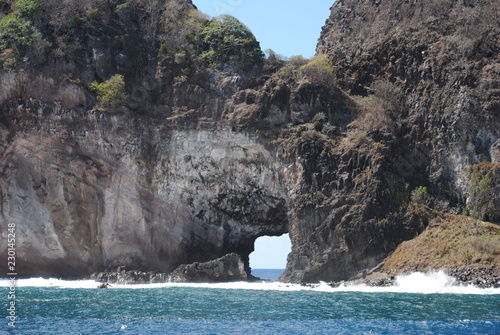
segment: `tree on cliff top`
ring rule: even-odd
[[[227,15],[222,15],[212,19],[205,27],[201,33],[201,42],[205,45],[202,57],[209,65],[213,66],[219,63],[231,62],[242,67],[247,67],[263,61],[264,55],[257,40],[251,31],[246,26],[233,16]]]

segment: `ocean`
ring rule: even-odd
[[[108,289],[98,289],[94,281],[68,281],[36,278],[17,281],[15,289],[15,327],[9,326],[8,307],[9,281],[0,280],[0,294],[2,298],[4,319],[1,326],[1,334],[217,334],[468,334],[500,334],[500,289],[483,289],[459,286],[443,273],[417,274],[397,278],[397,286],[386,288],[376,288],[364,286],[342,286],[334,289],[325,284],[315,285],[311,287],[273,282],[206,284],[179,284],[115,285]],[[269,279],[276,279],[283,270],[254,270],[253,274]]]

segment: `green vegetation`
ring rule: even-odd
[[[498,197],[500,184],[500,164],[485,162],[483,162],[470,167],[470,178],[471,185],[469,193],[469,200],[467,208],[469,215],[476,219],[495,221],[500,220],[500,210],[496,206],[495,201]]]
[[[287,57],[284,56],[280,54],[277,54],[274,50],[270,49],[267,49],[264,51],[265,55],[265,64],[269,66],[276,67],[281,67],[286,64],[284,63],[287,61]]]
[[[309,62],[309,60],[301,55],[297,55],[289,58],[289,64],[294,67],[301,67],[305,65]]]
[[[126,104],[127,99],[127,95],[125,89],[125,84],[123,75],[116,74],[109,79],[104,82],[100,83],[93,81],[89,87],[91,90],[96,92],[99,104],[105,108],[115,109]]]
[[[412,193],[412,195],[411,197],[412,201],[422,204],[426,204],[428,202],[429,198],[427,187],[422,186],[418,186]]]
[[[188,67],[183,68],[181,69],[181,73],[186,76],[187,76],[191,75],[192,71],[192,68]]]
[[[69,27],[72,28],[78,28],[80,25],[82,21],[82,19],[77,15],[75,15],[70,18]]]
[[[18,16],[23,17],[32,18],[37,15],[42,5],[42,1],[36,0],[19,0],[14,6],[15,12]]]
[[[122,4],[118,5],[117,5],[115,10],[118,14],[119,13],[129,8],[130,7],[130,3],[128,1]]]
[[[13,12],[3,17],[0,21],[0,51],[7,49],[13,49],[16,57],[21,57],[25,55],[28,47],[29,47],[37,40],[41,39],[41,35],[34,26],[31,20],[40,11],[41,2],[33,0],[20,0],[15,4]]]
[[[209,17],[197,10],[193,9],[186,12],[173,3],[166,6],[169,10],[163,13],[162,23],[161,24],[163,33],[158,36],[160,42],[168,47],[163,55],[166,56],[167,52],[173,55],[181,50],[185,50],[191,55],[197,55],[202,52],[202,44],[200,40],[200,34],[209,21]]]
[[[99,9],[95,8],[91,8],[87,10],[86,15],[89,20],[97,20],[101,17],[101,13],[100,13]]]
[[[205,14],[198,10],[193,9],[188,11],[188,15],[184,23],[186,29],[185,34],[185,38],[188,43],[194,43],[196,39],[194,38],[199,34],[200,34],[203,29],[209,20],[209,16]]]
[[[315,130],[321,132],[323,129],[324,125],[327,120],[327,117],[325,113],[321,112],[319,112],[314,116],[312,120],[314,127]]]
[[[223,15],[213,19],[205,26],[200,35],[202,42],[205,46],[201,56],[204,61],[210,66],[214,66],[221,63],[231,62],[243,68],[248,67],[256,63],[260,63],[264,60],[264,55],[256,38],[247,27],[234,17],[229,15]]]
[[[17,66],[17,64],[16,59],[12,58],[7,58],[9,59],[6,59],[3,65],[3,67],[7,70],[12,70],[16,68]]]
[[[267,49],[263,52],[265,52],[266,59],[270,61],[286,61],[287,59],[286,57],[280,54],[277,54],[274,50],[270,49]]]
[[[319,54],[311,60],[305,64],[300,67],[301,74],[308,78],[308,79],[318,81],[326,85],[333,85],[335,82],[335,69],[331,62],[325,54]]]
[[[160,46],[158,54],[159,59],[160,58],[166,56],[168,51],[167,45],[166,43],[162,43]]]
[[[30,21],[27,21],[21,18],[14,13],[10,13],[0,20],[0,50],[4,50],[8,48],[26,47],[32,44],[35,39],[39,37],[39,34],[33,26]]]
[[[185,50],[181,50],[181,51],[175,54],[175,63],[178,64],[182,64],[186,62],[187,58],[187,52]]]

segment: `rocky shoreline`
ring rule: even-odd
[[[89,277],[98,283],[107,284],[144,284],[167,283],[216,283],[242,281],[253,282],[261,279],[247,274],[239,255],[232,253],[218,259],[203,263],[196,263],[180,266],[171,273],[162,273],[151,271],[133,270],[129,270],[122,266],[115,270],[99,272],[94,273]],[[487,288],[500,288],[500,270],[491,268],[456,268],[445,270],[446,274],[455,280],[454,285],[461,286],[473,286],[484,289]],[[347,286],[356,285],[365,285],[373,287],[388,287],[397,285],[397,276],[387,274],[379,272],[375,272],[363,278],[347,281],[330,282],[329,285],[335,288],[343,285]],[[302,283],[303,286],[308,286],[315,287],[315,284],[306,283]]]
[[[175,283],[209,283],[220,282],[249,281],[258,279],[248,275],[245,270],[244,264],[239,255],[231,253],[220,258],[210,261],[202,263],[197,262],[190,264],[181,265],[170,273],[161,273],[152,271],[130,270],[123,266],[119,267],[113,271],[96,272],[89,277],[93,279],[100,283],[123,284],[146,284],[174,282]]]
[[[500,288],[500,270],[491,268],[480,268],[476,269],[472,268],[460,268],[452,269],[447,272],[450,276],[454,278],[460,283],[464,285],[472,285],[476,286],[480,288]]]
[[[460,283],[489,287],[498,286],[500,255],[500,69],[498,10],[493,1],[336,1],[321,33],[315,59],[261,59],[247,69],[225,59],[207,63],[205,57],[216,52],[206,38],[213,27],[189,0],[156,1],[153,9],[133,0],[127,10],[120,1],[99,1],[99,11],[107,14],[89,17],[77,1],[69,1],[63,12],[50,1],[37,1],[37,15],[23,17],[16,0],[0,5],[0,20],[28,25],[34,36],[0,36],[0,227],[3,233],[16,225],[16,262],[20,264],[19,277],[91,278],[112,283],[251,281],[249,259],[258,237],[288,234],[293,243],[281,281],[298,284],[352,280],[373,281],[373,285],[391,285],[396,274],[444,269]],[[112,89],[120,102],[119,106],[108,106],[94,87],[118,81],[120,89]],[[213,261],[234,251],[241,259]],[[1,262],[0,273],[8,273],[7,262]],[[7,254],[8,244],[3,243],[0,252]],[[369,272],[385,260],[385,266]]]
[[[444,273],[455,280],[454,285],[463,286],[473,286],[484,289],[487,288],[500,288],[500,271],[492,268],[474,268],[469,267],[465,268],[456,268],[444,270]],[[373,287],[388,287],[396,285],[397,281],[397,276],[385,274],[380,272],[378,273],[374,273],[363,278],[350,281],[341,281],[328,283],[333,287],[338,287],[342,285],[365,285]]]

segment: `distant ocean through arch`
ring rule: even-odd
[[[278,280],[279,276],[286,270],[284,269],[252,269],[251,273],[252,273],[253,276],[260,278],[265,281],[274,281]]]
[[[397,284],[392,287],[344,286],[333,288],[326,284],[306,286],[266,281],[251,283],[187,284],[112,285],[110,289],[98,289],[94,281],[68,281],[36,278],[17,281],[16,294],[17,319],[14,327],[9,326],[7,297],[9,290],[9,280],[0,280],[0,288],[4,318],[0,330],[1,334],[233,334],[468,334],[500,334],[500,289],[481,289],[470,286],[458,286],[442,272],[431,274],[415,274],[397,278]],[[283,270],[253,270],[256,276],[277,278]]]

